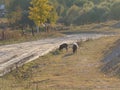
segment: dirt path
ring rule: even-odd
[[[40,56],[42,56],[46,54],[51,51],[57,47],[62,43],[65,42],[69,43],[74,42],[77,40],[83,40],[83,41],[89,38],[92,39],[94,39],[107,36],[109,35],[101,34],[87,34],[83,33],[85,34],[80,34],[70,35],[63,37],[59,38],[47,39],[35,41],[22,43],[18,44],[14,44],[10,45],[0,46],[0,76],[1,76],[10,71],[14,68],[17,67],[26,62],[28,62],[36,59]]]

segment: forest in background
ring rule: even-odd
[[[63,23],[67,25],[72,25],[70,24],[76,25],[87,24],[91,23],[102,22],[110,20],[120,20],[120,0],[50,0],[55,3],[53,4],[56,6],[56,10],[59,17],[59,20],[58,21]]]
[[[66,25],[76,25],[87,24],[91,23],[102,22],[110,20],[120,20],[120,0],[49,0],[50,2],[54,7],[54,14],[55,12],[58,18],[57,17],[57,21],[56,19],[57,23],[62,23]],[[31,0],[3,0],[3,1],[6,6],[6,10],[7,8],[8,14],[6,16],[12,24],[13,23],[22,23],[24,24],[30,22],[28,21],[27,20],[27,15],[26,13],[28,12],[30,4],[29,4]],[[2,1],[1,2],[2,4]],[[18,21],[20,22],[17,22]]]
[[[0,18],[0,40],[10,39],[11,38],[15,38],[19,36],[22,37],[27,35],[27,36],[31,35],[34,36],[40,32],[46,32],[62,30],[68,30],[69,28],[69,26],[76,26],[94,23],[98,23],[115,20],[119,21],[120,19],[120,0],[0,0],[0,5],[5,5],[5,13],[4,17]],[[47,5],[48,5],[47,9],[48,8],[52,6],[52,10],[48,11],[50,15],[45,17],[44,20],[44,22],[42,20],[41,24],[44,23],[47,23],[45,27],[43,26],[39,26],[39,30],[36,29],[36,26],[34,21],[29,18],[30,7],[33,6],[29,3],[32,1],[41,2],[48,1]],[[45,13],[43,15],[44,8],[42,10],[38,10],[41,9],[38,7],[37,9],[39,12],[37,16],[35,12],[34,11],[33,9],[32,13],[34,18],[36,21],[38,16],[39,19],[40,14],[43,14],[42,16],[44,17],[45,15]],[[15,30],[19,31],[18,36]],[[1,12],[3,11],[1,10],[0,10]],[[38,36],[40,36],[39,34]],[[8,30],[10,31],[7,31]],[[11,34],[12,33],[14,34]]]

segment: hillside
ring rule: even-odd
[[[116,76],[120,77],[120,39],[118,40],[117,41],[114,47],[112,48],[111,49],[109,53],[105,54],[105,56],[102,60],[103,63],[104,61],[104,63],[101,70],[102,71],[108,75],[111,76]]]
[[[120,80],[114,77],[110,77],[107,75],[106,75],[100,71],[101,67],[103,64],[100,60],[102,59],[106,50],[109,51],[111,47],[113,47],[116,41],[120,37],[105,37],[107,38],[103,38],[95,40],[90,40],[82,43],[77,53],[73,55],[72,53],[71,55],[71,49],[69,49],[69,52],[64,51],[62,52],[54,51],[45,56],[41,57],[38,59],[32,62],[22,66],[22,67],[15,70],[9,74],[4,76],[5,77],[0,78],[0,83],[1,81],[0,88],[3,90],[11,90],[9,89],[16,90],[52,90],[64,90],[68,89],[73,90],[91,90],[89,89],[96,90],[119,90],[120,86]]]

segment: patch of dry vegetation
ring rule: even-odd
[[[110,49],[110,47],[114,46],[114,42],[120,37],[107,37],[103,38],[95,40],[90,40],[82,43],[77,53],[76,54],[72,54],[72,50],[70,49],[69,48],[69,52],[64,51],[62,52],[57,51],[57,50],[52,52],[45,56],[41,57],[38,59],[22,66],[22,67],[15,70],[11,72],[11,73],[0,78],[0,86],[1,90],[94,90],[103,90],[112,89],[116,90],[119,88],[120,88],[119,82],[120,81],[115,78],[111,78],[107,76],[105,76],[101,71],[100,73],[100,68],[102,64],[100,61],[104,55],[104,53],[105,51]]]
[[[109,21],[105,22],[97,23],[88,24],[77,26],[72,26],[71,25],[70,30],[65,31],[61,31],[65,33],[67,32],[71,33],[69,32],[74,33],[79,33],[84,32],[85,34],[85,32],[88,33],[94,32],[97,33],[97,32],[100,33],[98,32],[103,33],[120,33],[120,28],[116,28],[116,24],[118,27],[120,23],[119,24],[120,21]]]
[[[14,31],[10,30],[5,30],[4,33],[4,40],[2,40],[2,30],[0,30],[0,45],[11,44],[24,42],[37,40],[47,38],[51,38],[64,36],[64,35],[58,32],[51,32],[47,33],[45,32],[41,32],[37,34],[34,35],[36,36],[32,36],[31,33],[28,33],[22,36],[22,34],[20,30],[12,30]]]

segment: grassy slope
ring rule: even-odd
[[[115,78],[106,76],[101,72],[100,71],[100,66],[103,64],[100,61],[104,55],[104,52],[113,46],[114,46],[114,42],[120,37],[108,37],[99,39],[95,40],[91,40],[83,43],[82,44],[77,53],[78,54],[72,55],[71,53],[71,49],[69,49],[69,52],[65,52],[65,51],[60,53],[57,51],[51,52],[51,53],[32,62],[27,64],[20,68],[1,78],[0,79],[0,86],[1,90],[108,90],[106,89],[113,90],[119,90],[120,86],[120,80],[119,80]]]

